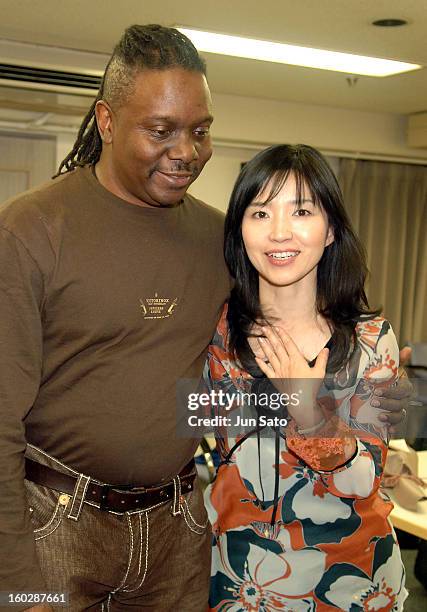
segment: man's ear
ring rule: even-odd
[[[111,144],[113,137],[113,114],[111,109],[107,103],[103,100],[99,100],[96,104],[95,109],[95,115],[99,132],[102,140],[104,144]]]

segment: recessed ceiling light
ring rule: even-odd
[[[176,26],[180,31],[190,38],[198,50],[212,53],[271,62],[342,72],[349,74],[383,77],[419,69],[421,65],[391,60],[312,48],[222,34],[187,28],[183,26]]]
[[[380,27],[397,27],[405,25],[407,25],[408,21],[401,19],[387,18],[389,19],[382,19],[372,22],[372,25]]]

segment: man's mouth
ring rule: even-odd
[[[166,172],[158,170],[157,171],[158,174],[173,187],[184,187],[188,185],[193,181],[196,176],[196,173],[188,172]]]

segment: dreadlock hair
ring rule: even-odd
[[[83,120],[79,130],[77,138],[71,151],[61,163],[54,178],[59,175],[73,170],[77,167],[95,163],[99,160],[102,149],[102,141],[99,133],[95,116],[95,108],[98,100],[106,100],[115,110],[125,103],[134,90],[136,73],[144,69],[161,70],[177,67],[181,67],[187,70],[206,74],[206,67],[205,63],[192,43],[186,36],[174,28],[170,28],[155,24],[148,25],[134,25],[127,28],[119,42],[116,46],[106,68],[97,96]]]

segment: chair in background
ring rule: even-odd
[[[409,342],[404,346],[409,346],[412,350],[411,361],[406,367],[409,376],[414,387],[414,397],[410,403],[410,407],[406,429],[405,437],[410,445],[416,450],[427,450],[427,343],[413,343]]]

